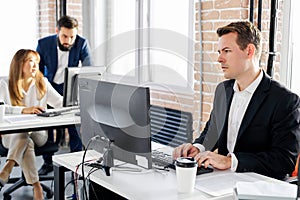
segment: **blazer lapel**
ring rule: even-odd
[[[264,100],[267,95],[268,90],[269,90],[271,79],[263,71],[263,78],[261,82],[258,86],[251,99],[249,103],[248,107],[246,111],[238,133],[237,140],[239,139],[249,125],[256,114],[260,106]]]
[[[78,37],[79,37],[77,34],[76,39],[74,43],[74,45],[69,52],[68,68],[69,67],[78,67],[79,62],[78,64],[79,59],[77,55],[75,55],[79,52],[77,51],[80,51],[80,47],[78,43],[79,43],[78,40],[79,40]]]
[[[75,52],[76,54],[75,49],[74,47],[70,49],[72,50],[69,51],[69,54],[68,67],[72,67],[75,66],[74,63]]]

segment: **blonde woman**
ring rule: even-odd
[[[11,106],[10,99],[9,95],[8,88],[6,81],[2,79],[0,79],[0,102],[5,104],[5,113],[8,114],[30,114],[34,113],[36,114],[41,113],[44,108],[39,106],[26,107],[22,106]]]
[[[14,106],[21,106],[32,107],[29,112],[33,113],[40,113],[47,105],[47,104],[55,108],[62,106],[62,97],[51,85],[39,70],[39,66],[40,56],[36,51],[27,49],[22,49],[17,51],[13,58],[10,66],[9,79],[9,91],[11,104]],[[34,145],[41,146],[45,144],[48,137],[46,131],[37,131],[29,133],[21,133],[2,135],[2,142],[4,147],[8,148],[7,160],[0,174],[0,185],[3,186],[7,181],[14,165],[18,165],[22,168],[27,184],[32,184],[34,191],[34,199],[36,200],[43,199],[43,191],[39,181],[37,169],[33,163],[35,163]]]

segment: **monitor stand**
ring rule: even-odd
[[[87,163],[84,165],[89,166],[95,168],[101,169],[104,170],[107,176],[110,176],[112,171],[112,167],[114,167],[114,163],[113,150],[111,147],[111,144],[114,142],[111,140],[108,141],[108,146],[104,148],[103,156],[98,159],[97,161],[91,163]]]
[[[114,162],[113,149],[111,148],[111,144],[114,142],[111,140],[109,140],[108,145],[104,150],[103,157],[103,166],[109,167],[113,167],[114,166]]]

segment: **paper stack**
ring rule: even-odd
[[[235,197],[236,199],[243,200],[247,199],[248,200],[295,200],[297,196],[297,185],[291,184],[284,182],[280,181],[276,182],[261,181],[258,181],[254,182],[237,182],[236,184],[236,188],[234,189]]]

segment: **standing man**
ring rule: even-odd
[[[209,165],[221,170],[230,169],[236,172],[254,172],[279,179],[283,179],[287,174],[291,174],[295,167],[297,155],[298,141],[300,133],[300,100],[298,96],[271,78],[260,68],[259,64],[262,48],[262,39],[261,32],[250,22],[242,21],[232,23],[217,30],[219,38],[218,50],[219,54],[218,61],[221,65],[224,76],[227,80],[219,84],[216,89],[214,98],[213,109],[205,128],[200,137],[195,140],[193,144],[184,144],[174,149],[173,155],[174,159],[180,156],[191,156],[195,158],[200,166],[203,163],[206,167]],[[208,143],[211,147],[207,152]]]
[[[59,19],[58,24],[56,31],[56,34],[43,38],[38,41],[37,51],[40,55],[41,59],[40,64],[40,70],[58,92],[63,96],[64,69],[68,67],[88,66],[92,65],[90,51],[88,41],[84,38],[78,35],[78,22],[75,18],[68,16],[64,16]],[[80,136],[77,132],[75,126],[68,128],[69,136],[69,140],[70,148],[71,152],[82,151],[82,142]],[[52,171],[53,171],[52,159],[52,155],[43,155],[44,163],[39,171],[39,175],[44,175]],[[49,139],[53,140],[53,130],[49,131]]]

